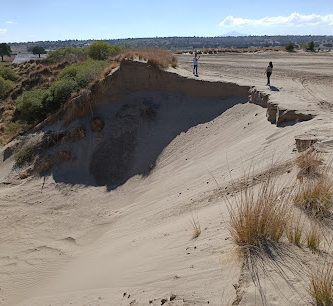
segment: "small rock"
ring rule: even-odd
[[[167,301],[167,299],[162,299],[161,301],[161,305],[164,305]]]
[[[171,294],[170,299],[170,301],[172,301],[176,299],[176,295],[175,294]]]

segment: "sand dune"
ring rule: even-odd
[[[308,249],[289,246],[278,254],[276,262],[264,257],[254,264],[260,284],[254,282],[251,274],[244,266],[228,230],[228,214],[225,197],[235,195],[243,186],[242,176],[250,167],[254,167],[254,181],[269,171],[281,182],[293,181],[297,173],[294,163],[296,155],[295,137],[316,137],[318,147],[330,160],[332,152],[331,96],[333,73],[333,64],[329,55],[280,55],[276,54],[246,55],[202,56],[200,80],[192,80],[188,57],[180,56],[180,69],[169,69],[168,76],[177,85],[177,74],[192,81],[185,92],[172,91],[172,83],[155,82],[156,88],[148,92],[145,84],[136,84],[138,90],[133,93],[127,82],[114,96],[104,95],[104,101],[97,105],[94,115],[103,119],[105,126],[102,132],[95,134],[88,130],[90,121],[85,115],[66,126],[59,122],[43,127],[44,131],[58,132],[84,126],[88,131],[84,139],[74,143],[67,143],[49,150],[71,150],[75,158],[71,161],[55,167],[47,177],[18,180],[10,170],[13,163],[12,157],[0,164],[1,245],[0,250],[0,301],[4,305],[159,305],[166,300],[164,305],[208,305],[308,305],[311,301],[307,291],[306,273],[316,264],[320,255],[311,253]],[[312,120],[300,122],[294,116],[279,127],[267,120],[267,108],[248,102],[244,93],[252,86],[269,97],[270,104],[278,105],[276,109],[314,115]],[[264,87],[266,62],[271,56],[276,63],[272,81],[278,92]],[[191,220],[194,216],[199,220],[202,231],[198,239],[192,239]],[[205,80],[210,87],[215,82],[221,82],[221,93],[216,94],[211,90],[204,92],[198,89],[205,87]],[[142,118],[142,108],[147,104],[153,107],[153,118]],[[234,91],[223,97],[223,89],[232,82]],[[197,89],[190,89],[196,81],[199,85]],[[276,167],[272,170],[272,160],[276,161]],[[237,83],[242,89],[237,93]],[[114,77],[109,85],[118,80]]]

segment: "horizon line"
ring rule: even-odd
[[[79,39],[73,38],[57,40],[38,40],[26,41],[22,41],[6,42],[9,44],[31,43],[44,42],[55,42],[78,41],[102,41],[119,40],[150,39],[173,38],[225,38],[232,37],[230,38],[253,37],[296,37],[294,36],[301,37],[313,36],[322,37],[333,37],[333,34],[304,34],[300,35],[296,34],[289,34],[283,35],[285,34],[267,35],[242,35],[244,34],[238,35],[233,35],[221,34],[223,35],[211,36],[169,36],[139,37],[116,38],[97,38]]]

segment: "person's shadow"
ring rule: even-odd
[[[274,86],[270,86],[270,90],[272,91],[276,91],[276,92],[280,91],[280,89]]]

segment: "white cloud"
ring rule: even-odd
[[[5,29],[1,29],[0,27],[0,35],[3,34],[4,34],[9,30]]]
[[[7,24],[15,24],[17,22],[11,21],[6,21]]]
[[[288,16],[278,16],[266,17],[258,19],[250,19],[231,16],[227,16],[219,25],[222,27],[229,26],[272,26],[276,25],[299,26],[313,26],[322,25],[333,26],[333,14],[323,15],[312,14],[308,15],[304,15],[297,13],[293,13]]]

